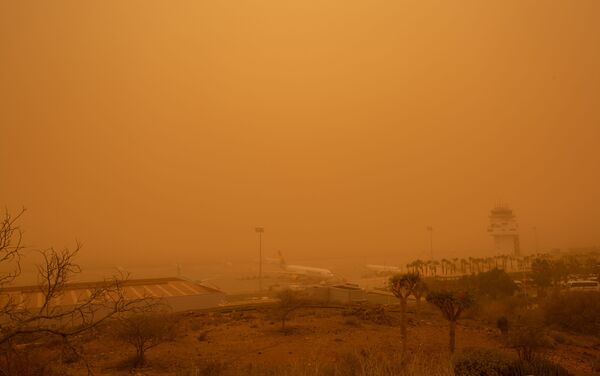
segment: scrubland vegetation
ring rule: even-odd
[[[390,277],[389,289],[399,299],[397,305],[352,304],[344,305],[315,301],[301,292],[286,290],[278,292],[276,304],[173,313],[159,303],[143,298],[135,302],[125,301],[119,289],[119,280],[111,280],[94,297],[69,310],[60,310],[52,303],[72,274],[78,271],[73,252],[48,250],[40,267],[40,289],[46,293],[42,309],[28,310],[8,298],[0,309],[0,375],[41,376],[93,374],[102,375],[162,375],[185,376],[214,375],[437,375],[548,375],[593,374],[600,371],[600,291],[569,291],[560,288],[557,261],[532,259],[530,276],[539,283],[532,287],[540,293],[532,295],[518,287],[506,271],[495,268],[450,280],[423,276],[417,271]],[[4,263],[16,266],[3,278],[5,289],[19,272],[20,234],[15,218],[7,215],[4,221],[0,244]]]
[[[452,355],[448,347],[450,323],[445,313],[435,305],[427,303],[418,308],[414,303],[407,304],[405,318],[407,330],[405,342],[401,340],[401,305],[380,306],[368,304],[334,305],[311,301],[295,292],[287,291],[287,297],[274,305],[207,312],[123,314],[124,319],[114,318],[65,342],[37,337],[20,341],[0,362],[6,375],[72,375],[87,374],[88,368],[96,375],[182,375],[477,375],[545,375],[594,374],[600,355],[600,337],[587,334],[588,326],[565,327],[559,317],[590,313],[582,312],[563,312],[564,302],[584,294],[589,299],[598,299],[598,295],[574,293],[553,294],[532,304],[513,296],[488,300],[480,295],[473,295],[474,304],[459,316],[456,327],[456,351]]]

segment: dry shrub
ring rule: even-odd
[[[568,376],[569,374],[564,368],[559,365],[544,359],[538,358],[534,358],[528,361],[520,359],[514,360],[505,355],[489,349],[475,348],[468,348],[454,358],[454,370],[455,376],[524,376],[528,375],[545,376]]]
[[[360,322],[354,317],[349,317],[344,320],[344,324],[348,326],[354,327],[358,327],[360,326]]]
[[[562,333],[554,331],[550,332],[548,334],[556,343],[561,344],[569,344],[571,343],[568,337],[567,337]]]
[[[200,342],[206,341],[208,336],[209,330],[203,330],[198,334],[196,338]]]
[[[455,376],[496,376],[507,375],[510,367],[510,358],[502,354],[488,349],[476,348],[468,348],[454,357],[453,361]]]
[[[426,353],[416,352],[404,362],[404,375],[408,376],[411,375],[419,375],[426,376],[430,375],[435,376],[454,376],[451,359],[443,355],[435,356],[430,353],[424,354]]]
[[[203,321],[195,319],[191,319],[189,323],[189,328],[191,331],[195,331],[200,330],[205,326],[205,323]]]
[[[176,373],[176,376],[218,376],[225,375],[228,368],[230,368],[228,364],[222,361],[218,360],[205,360],[205,361],[193,364],[187,368]]]
[[[511,296],[516,292],[518,288],[510,276],[505,271],[498,269],[493,269],[488,271],[483,272],[473,275],[464,276],[455,282],[457,289],[471,291],[476,295],[478,300],[488,297],[494,299]]]
[[[500,316],[496,321],[496,325],[497,327],[504,336],[508,335],[508,334],[510,327],[510,323],[508,319],[504,316]]]
[[[527,298],[523,296],[512,296],[495,299],[487,298],[478,301],[477,305],[467,312],[471,318],[477,318],[489,324],[494,324],[501,317],[511,318],[522,314],[526,311],[527,303]]]
[[[539,357],[542,351],[555,345],[539,318],[534,315],[531,315],[520,318],[516,323],[508,338],[508,342],[510,347],[516,350],[519,359],[530,362]]]
[[[376,375],[397,375],[401,373],[403,366],[400,361],[382,352],[365,350],[364,349],[356,353],[351,353],[345,354],[338,359],[336,370],[338,375],[351,376]]]
[[[132,346],[135,350],[135,355],[133,359],[133,367],[139,367],[145,365],[145,355],[148,350],[159,345],[167,341],[174,340],[177,334],[176,323],[172,315],[164,312],[143,312],[139,313],[131,313],[121,317],[115,330],[115,334],[116,338]]]
[[[286,323],[291,317],[293,313],[301,308],[306,307],[308,303],[304,294],[298,291],[287,289],[277,293],[278,302],[273,309],[273,315],[276,320],[280,321],[281,325],[280,331],[288,335],[289,330],[286,327]]]
[[[295,376],[448,376],[452,375],[452,369],[448,360],[437,359],[419,354],[409,358],[402,359],[385,350],[364,349],[356,352],[341,355],[333,362],[328,362],[317,359],[307,359],[284,366],[264,366],[248,365],[243,374],[248,375]]]
[[[385,307],[381,305],[357,304],[359,305],[348,306],[342,313],[342,315],[347,316],[353,316],[365,321],[369,321],[378,325],[395,325],[399,322],[396,318],[387,312]]]
[[[60,355],[62,349],[53,347],[34,345],[30,345],[22,347],[5,348],[1,350],[0,363],[0,374],[8,376],[63,376],[68,374],[64,365],[59,361]]]
[[[592,370],[595,372],[600,373],[600,357],[597,357],[592,363]]]
[[[557,364],[541,358],[537,358],[531,361],[518,360],[511,363],[508,373],[502,376],[527,376],[531,375],[542,376],[570,376],[569,372],[561,366]]]
[[[223,374],[229,366],[225,362],[217,360],[208,360],[200,365],[199,370],[199,376],[218,376]]]
[[[575,291],[558,294],[554,294],[548,298],[544,306],[545,318],[546,323],[558,326],[565,329],[580,333],[600,336],[600,292],[592,291]]]

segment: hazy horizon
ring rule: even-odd
[[[37,248],[73,246],[76,238],[84,244],[80,257],[86,264],[107,265],[254,259],[257,255],[256,225],[265,226],[264,247],[266,257],[281,249],[291,261],[344,256],[369,259],[428,257],[429,241],[426,226],[433,225],[436,256],[493,254],[491,237],[486,233],[489,211],[498,202],[507,202],[517,215],[524,253],[534,251],[533,227],[537,228],[540,249],[600,246],[600,104],[600,1],[534,3],[518,1],[407,2],[361,1],[265,1],[259,2],[145,2],[9,1],[0,3],[0,204],[15,213],[23,206],[28,209],[22,221],[26,244]]]

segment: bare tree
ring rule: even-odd
[[[436,292],[432,292],[427,295],[427,301],[439,308],[443,315],[450,322],[449,339],[449,348],[451,353],[453,353],[455,349],[455,343],[456,323],[463,311],[474,304],[473,296],[468,291],[460,292],[438,291]]]
[[[298,309],[302,307],[306,306],[306,300],[300,292],[288,289],[280,291],[277,295],[279,301],[276,307],[276,314],[281,323],[281,330],[284,331],[286,330],[286,322],[291,314]]]
[[[26,288],[13,286],[15,280],[21,273],[21,257],[25,248],[22,244],[22,232],[17,222],[24,212],[23,210],[13,217],[7,210],[0,224],[0,270],[9,270],[0,274],[0,328],[0,350],[14,350],[14,344],[55,339],[61,339],[65,345],[75,350],[70,341],[74,337],[96,327],[110,318],[120,313],[143,308],[148,299],[126,299],[123,286],[128,276],[118,275],[99,283],[86,285],[87,294],[81,294],[73,304],[68,306],[59,303],[73,276],[81,271],[74,259],[82,246],[78,242],[74,250],[65,249],[58,251],[53,248],[40,251],[42,262],[37,266],[38,278],[37,286]],[[39,301],[28,301],[26,296],[40,296]]]
[[[129,344],[135,348],[135,356],[133,360],[133,365],[135,368],[144,366],[146,363],[146,352],[152,348],[175,338],[176,334],[175,320],[167,312],[154,310],[144,312],[135,312],[125,315],[119,319],[117,328],[115,333],[117,338]]]
[[[401,310],[401,336],[403,353],[406,353],[407,345],[407,336],[406,313],[407,301],[409,296],[414,294],[415,288],[421,280],[419,274],[415,273],[407,273],[405,274],[398,274],[391,277],[389,283],[390,288],[393,294],[400,300]]]
[[[17,222],[26,210],[22,209],[17,215],[13,216],[6,209],[0,224],[0,265],[7,272],[0,272],[0,291],[4,287],[12,283],[21,272],[20,260],[23,247],[22,242],[22,232]],[[0,308],[3,311],[14,304],[9,298]]]

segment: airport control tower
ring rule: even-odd
[[[520,246],[518,230],[518,225],[513,211],[505,204],[498,204],[495,208],[491,210],[490,219],[490,225],[487,230],[494,239],[494,247],[496,254],[520,256]]]

